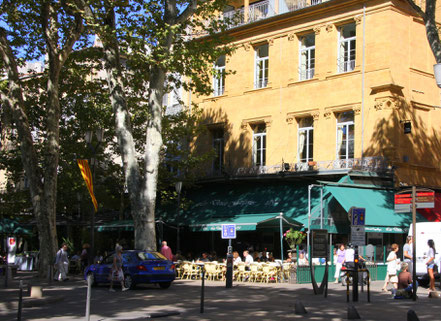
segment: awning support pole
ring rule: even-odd
[[[320,228],[323,229],[323,188],[321,188],[320,191]]]
[[[283,227],[282,225],[283,213],[280,213],[279,219],[280,225],[280,237],[281,253],[281,258],[283,264],[283,258],[284,260],[283,253]]]

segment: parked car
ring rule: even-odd
[[[161,253],[152,251],[130,250],[125,250],[122,254],[123,261],[124,283],[125,287],[132,288],[139,284],[157,283],[161,288],[165,289],[169,287],[175,278],[175,266],[172,261],[167,260]],[[109,278],[113,262],[113,252],[100,262],[90,265],[85,269],[84,276],[87,281],[87,275],[91,275],[92,279],[92,286],[99,284],[110,282]]]

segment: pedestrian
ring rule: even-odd
[[[110,286],[109,291],[112,292],[116,292],[113,288],[113,281],[117,281],[121,283],[122,291],[127,291],[129,288],[124,287],[124,274],[122,269],[122,265],[123,261],[122,254],[123,249],[121,245],[117,244],[115,248],[115,252],[113,260],[112,268],[110,278]]]
[[[336,264],[336,268],[334,278],[335,276],[335,282],[333,283],[339,283],[339,280],[342,266],[345,261],[345,257],[346,253],[344,244],[340,244],[339,249],[338,249],[336,254],[337,256]]]
[[[55,280],[62,281],[67,281],[68,279],[67,275],[68,271],[69,262],[68,255],[68,251],[67,253],[68,248],[66,243],[63,243],[60,249],[57,253],[56,255],[55,266],[57,270],[55,276]]]
[[[411,236],[407,236],[406,240],[406,244],[403,247],[403,262],[408,264],[408,271],[412,277],[413,275],[413,252],[412,245],[413,241],[413,237]]]
[[[389,283],[389,282],[393,284],[393,289],[397,289],[398,285],[398,281],[397,272],[399,265],[398,266],[399,260],[396,254],[398,252],[399,248],[398,244],[394,243],[391,246],[391,251],[388,256],[387,259],[387,272],[385,281],[383,286],[382,291],[387,291],[387,287]]]
[[[170,247],[168,246],[166,241],[162,241],[161,254],[163,254],[168,260],[173,261],[173,256],[174,258],[172,251]]]
[[[81,258],[81,264],[82,272],[89,264],[90,250],[90,246],[88,243],[84,243],[83,246],[83,248],[80,256]]]
[[[427,245],[428,243],[429,248],[427,254],[427,260],[426,262],[427,270],[430,280],[429,292],[432,291],[436,291],[435,286],[434,270],[435,264],[435,254],[436,252],[434,242],[432,239],[429,239]]]

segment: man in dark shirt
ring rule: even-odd
[[[410,298],[412,294],[412,279],[411,275],[408,271],[408,264],[404,262],[403,264],[402,262],[402,271],[398,276],[398,289],[395,294],[394,298]]]

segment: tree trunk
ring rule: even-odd
[[[437,63],[441,63],[441,45],[437,27],[435,19],[436,1],[432,0],[426,0],[426,12],[423,18],[425,23],[426,31],[428,41]]]

